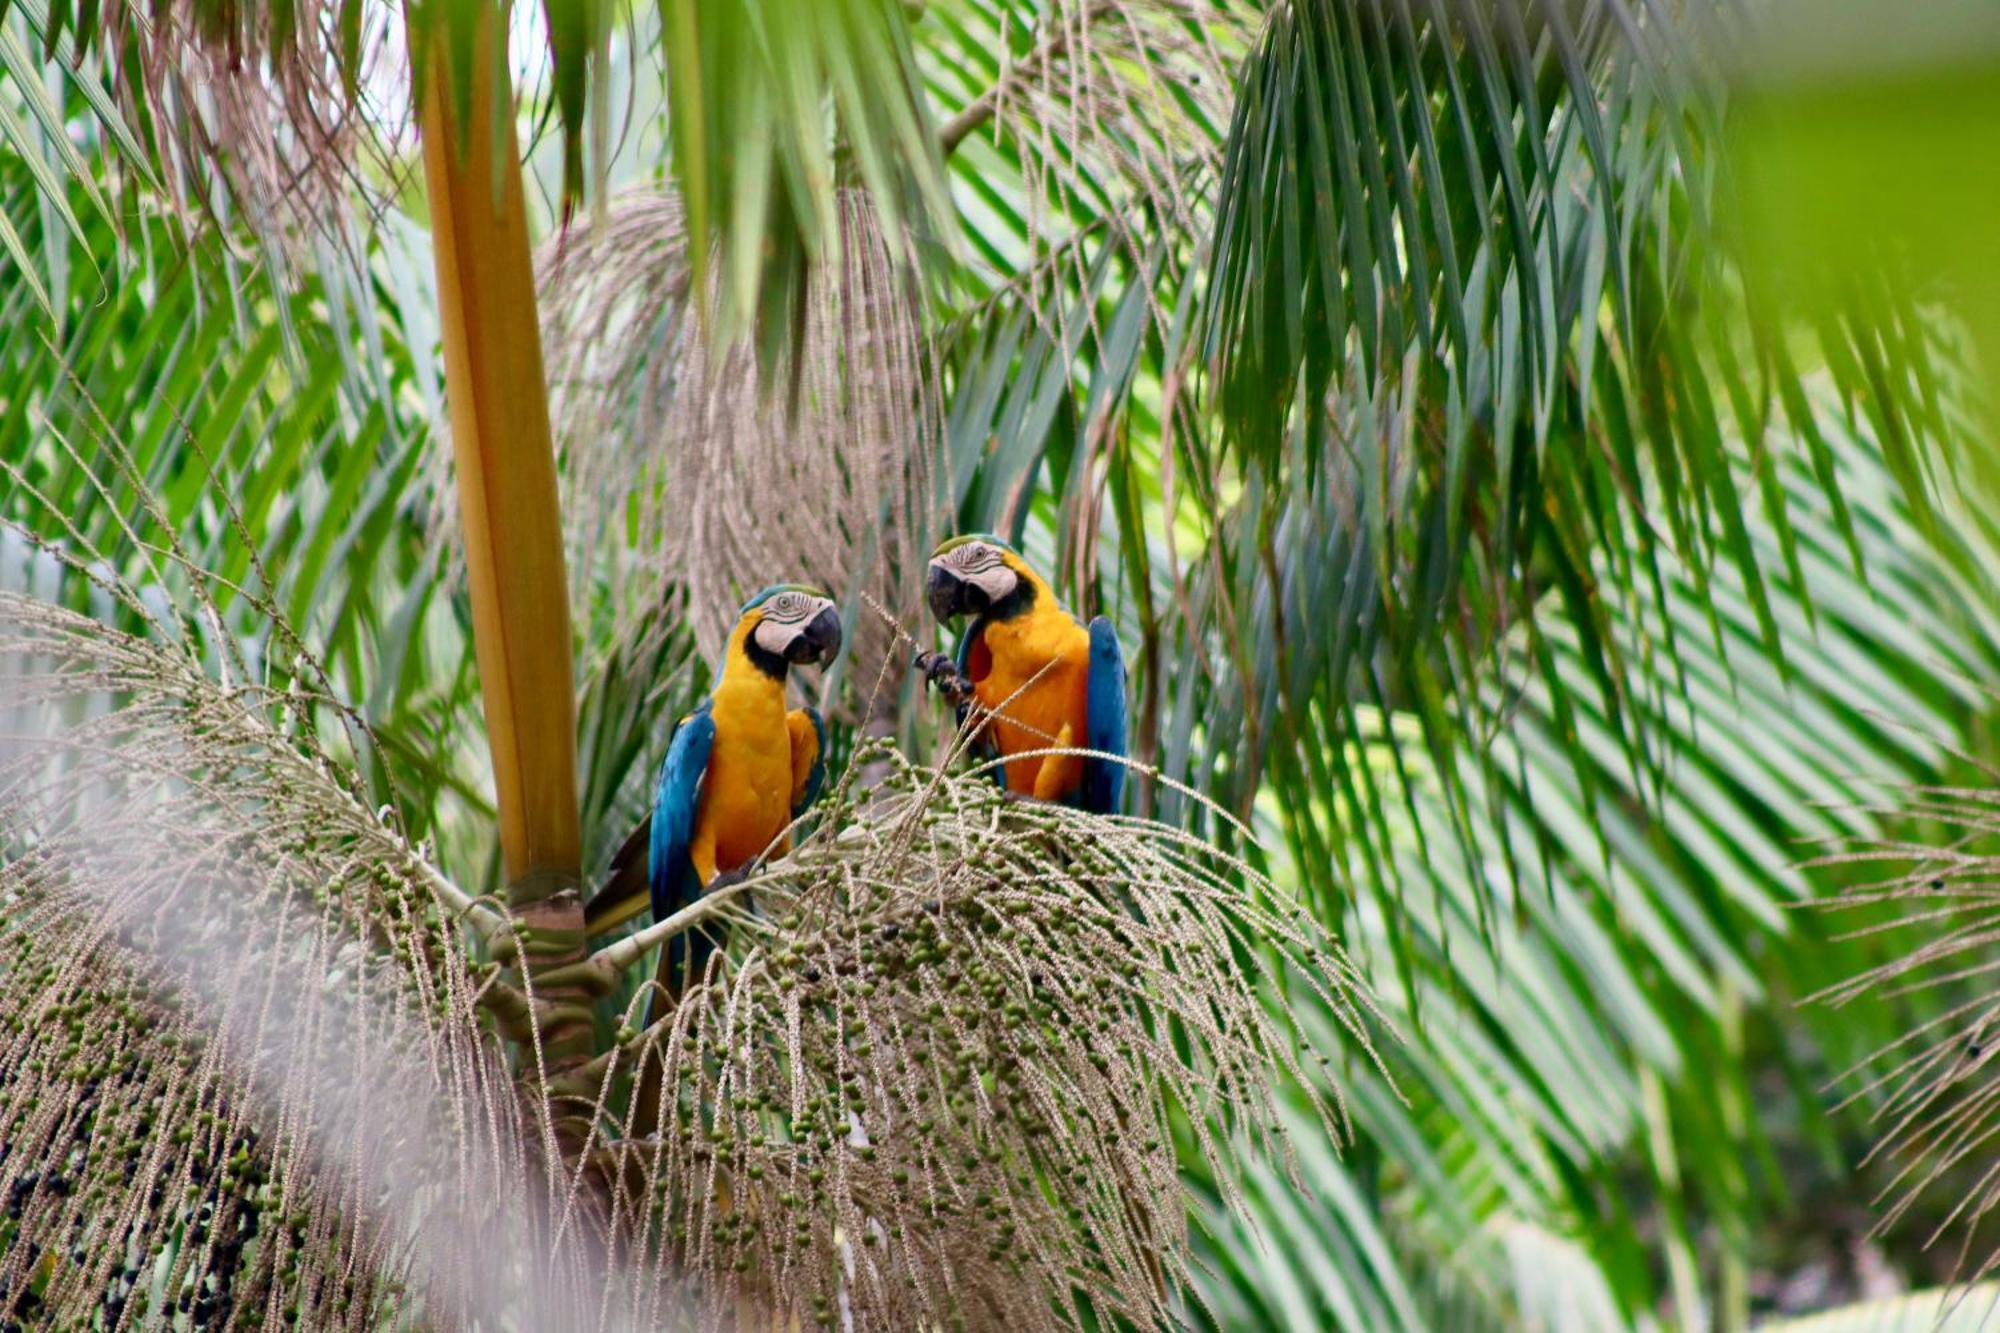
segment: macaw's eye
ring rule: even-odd
[[[982,543],[972,542],[953,549],[946,554],[946,562],[956,570],[967,573],[976,573],[997,562],[997,553],[993,548]]]

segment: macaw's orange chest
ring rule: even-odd
[[[792,748],[781,685],[764,691],[754,682],[746,689],[718,688],[711,707],[715,733],[696,824],[696,842],[705,834],[712,836],[717,871],[735,870],[767,850],[791,819]]]
[[[989,623],[968,653],[967,667],[980,705],[997,714],[990,732],[1001,755],[1086,744],[1090,647],[1088,630],[1065,611],[1031,611],[1011,620]],[[1006,764],[1006,785],[1010,791],[1054,800],[1068,795],[1080,779],[1081,767],[1076,761],[1032,756]],[[1057,779],[1053,786],[1042,778],[1045,764]]]

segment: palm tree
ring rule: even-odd
[[[1949,474],[1976,408],[1937,301],[1885,276],[1809,309],[1748,262],[1709,31],[1649,6],[1131,0],[551,7],[535,22],[478,6],[77,9],[21,0],[0,25],[0,238],[12,268],[0,372],[7,642],[24,704],[68,709],[61,746],[25,750],[9,770],[6,1159],[9,1299],[114,1326],[171,1303],[240,1319],[654,1322],[741,1293],[819,1317],[963,1317],[1366,1327],[1527,1327],[1576,1308],[1595,1326],[1745,1324],[1797,1184],[1859,1198],[1842,1165],[1922,1099],[1891,1087],[1831,1113],[1818,1084],[1921,1022],[1977,1023],[1951,987],[1802,1010],[1796,1002],[1905,952],[1794,907],[1855,879],[1834,848],[1942,844],[1965,828],[1904,788],[1975,782],[1973,709],[2000,645],[1979,577],[1989,538],[1955,508]],[[651,1032],[632,1031],[636,966],[660,927],[588,954],[576,892],[632,824],[670,717],[701,691],[724,609],[776,570],[840,588],[861,644],[821,685],[849,777],[798,854],[762,878],[727,978]],[[1135,662],[1136,807],[1164,824],[1114,829],[1009,811],[894,756],[946,757],[951,737],[903,674],[915,560],[950,526],[1012,535],[1073,600],[1115,613]],[[857,1039],[943,1072],[993,1057],[1005,1033],[919,1045],[783,1020],[788,985],[893,1020],[854,980],[883,948],[815,908],[884,930],[966,903],[976,954],[919,942],[917,1015],[971,1008],[1010,957],[1093,996],[1134,980],[1117,1035],[1084,1042],[1029,988],[1023,1117],[950,1099],[896,1141],[836,1134]],[[687,1119],[634,1143],[629,1072],[666,1038]],[[1136,900],[1175,930],[1074,940],[1044,923]],[[1979,1161],[1948,1136],[1935,1191],[1978,1190]],[[1100,1081],[1116,1110],[1086,1129],[1054,1109]],[[913,1297],[853,1277],[880,1249]],[[892,1109],[890,1080],[866,1078],[858,1124]],[[782,1129],[759,1092],[778,1071],[795,1081]]]

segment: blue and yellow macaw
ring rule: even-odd
[[[1047,748],[1083,748],[1123,759],[1127,752],[1126,673],[1122,651],[1110,619],[1099,615],[1086,626],[1058,603],[1049,585],[1006,543],[986,533],[949,538],[934,551],[927,572],[927,598],[935,617],[946,623],[966,614],[974,617],[961,638],[954,664],[933,653],[922,664],[932,682],[994,714],[985,736],[1000,757]],[[1124,763],[1075,755],[1030,756],[1005,762],[994,774],[1007,791],[1105,814],[1120,808],[1125,772]]]
[[[816,800],[824,779],[824,725],[813,707],[787,710],[785,688],[790,665],[830,661],[839,651],[843,636],[837,607],[820,590],[800,585],[768,587],[742,606],[711,695],[677,723],[657,778],[651,815],[614,855],[609,881],[586,907],[586,930],[593,935],[612,929],[649,905],[655,921],[744,876],[758,856],[790,850],[785,828]],[[712,934],[699,929],[673,938],[662,953],[658,980],[669,995],[678,995],[688,980],[699,976],[716,944]],[[644,894],[636,871],[641,845],[646,848]]]

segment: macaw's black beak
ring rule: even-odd
[[[982,612],[987,609],[988,599],[983,589],[960,578],[948,569],[936,563],[929,566],[927,581],[927,600],[934,617],[941,621],[948,621],[965,614]]]
[[[838,655],[843,641],[843,633],[839,615],[834,608],[828,607],[820,612],[795,638],[787,655],[795,663],[830,662]]]

